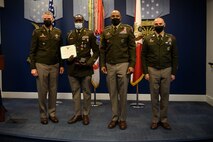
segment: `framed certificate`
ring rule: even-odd
[[[61,56],[62,59],[68,59],[72,54],[74,58],[75,57],[77,56],[76,47],[75,45],[69,45],[67,46],[63,46],[60,48]]]

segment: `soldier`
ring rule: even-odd
[[[108,126],[109,130],[110,129],[114,128],[118,123],[120,128],[122,130],[127,128],[126,118],[127,116],[126,104],[127,102],[127,93],[128,85],[130,74],[134,71],[135,59],[136,58],[135,51],[135,38],[133,32],[132,27],[126,24],[121,24],[121,13],[117,10],[113,10],[111,14],[111,21],[112,25],[106,27],[102,35],[101,43],[100,56],[100,64],[102,72],[107,75],[107,82],[112,108],[112,118]]]
[[[56,123],[60,122],[59,121],[56,115],[56,107],[57,89],[58,73],[59,71],[61,75],[64,71],[63,62],[61,59],[60,52],[60,48],[63,43],[62,44],[62,40],[61,31],[58,29],[53,27],[52,24],[54,20],[53,16],[51,12],[47,11],[42,16],[44,23],[45,24],[38,28],[40,29],[36,29],[33,31],[32,38],[30,53],[30,59],[31,73],[36,79],[38,93],[38,97],[40,114],[40,121],[43,125],[48,123],[47,114],[49,114],[49,118],[52,122]],[[48,108],[46,104],[47,96],[47,92],[48,94]]]
[[[75,57],[71,56],[67,61],[68,69],[68,77],[72,91],[73,98],[74,104],[74,108],[75,114],[68,120],[68,124],[70,124],[74,123],[83,119],[83,124],[88,126],[89,122],[89,116],[91,104],[91,93],[90,89],[91,83],[91,78],[93,73],[93,65],[99,56],[99,47],[97,43],[96,42],[96,38],[94,34],[91,30],[84,28],[84,18],[82,15],[78,14],[74,16],[74,20],[75,30],[73,30],[68,33],[67,40],[67,45],[73,45],[73,43],[76,47],[77,53],[77,57]],[[83,108],[81,111],[81,90],[82,88],[84,102],[83,100]],[[91,50],[92,49],[93,54],[91,55],[90,49]]]
[[[171,129],[171,127],[169,123],[168,124],[168,119],[167,115],[168,107],[169,96],[170,84],[171,81],[175,80],[175,77],[178,65],[178,54],[176,44],[176,40],[174,36],[170,34],[164,32],[165,23],[163,19],[161,18],[155,18],[154,23],[155,33],[147,36],[144,40],[143,45],[142,56],[143,68],[143,72],[145,75],[145,79],[149,81],[150,85],[151,100],[152,106],[152,118],[151,129],[156,129],[160,124],[163,128],[167,129]],[[160,105],[159,102],[159,95],[160,97]]]

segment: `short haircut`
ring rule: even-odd
[[[42,16],[43,19],[43,15],[49,15],[53,17],[54,20],[54,18],[53,13],[50,11],[45,11]]]

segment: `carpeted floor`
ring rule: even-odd
[[[15,141],[19,140],[23,142],[28,141],[57,141],[88,142],[137,142],[146,141],[150,142],[161,141],[202,141],[213,140],[213,107],[204,102],[170,102],[169,113],[169,120],[173,130],[166,130],[160,127],[156,130],[151,130],[150,127],[151,109],[151,105],[149,101],[143,102],[146,106],[142,109],[135,109],[129,106],[132,101],[128,101],[128,116],[127,120],[128,128],[125,130],[121,130],[117,127],[113,129],[108,129],[107,126],[111,118],[111,110],[109,101],[102,101],[103,105],[96,107],[92,107],[90,118],[90,123],[88,126],[84,126],[81,121],[74,124],[67,124],[67,120],[73,115],[73,104],[72,100],[59,100],[57,104],[57,115],[60,121],[57,125],[49,121],[48,125],[44,125],[40,124],[38,109],[37,99],[3,99],[3,105],[7,110],[6,117],[6,121],[0,123],[0,136],[1,142],[10,140]]]

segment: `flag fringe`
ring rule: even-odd
[[[97,85],[92,79],[91,82],[93,86],[96,90],[97,87],[98,89],[99,83]]]
[[[135,86],[136,85],[143,79],[144,75],[143,73],[137,80],[133,82],[133,81],[130,82],[132,86]]]

